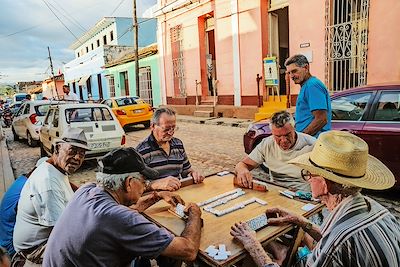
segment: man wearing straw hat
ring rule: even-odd
[[[360,192],[362,188],[381,190],[391,188],[395,182],[394,176],[386,166],[377,159],[368,154],[368,146],[365,141],[356,136],[346,132],[336,131],[330,131],[320,135],[312,151],[296,158],[290,162],[302,168],[303,178],[310,183],[314,198],[319,198],[331,211],[321,230],[303,217],[289,212],[278,207],[267,210],[268,224],[273,225],[293,224],[300,227],[317,241],[307,259],[307,266],[389,266],[393,267],[400,266],[400,224],[388,210],[370,198],[363,196]],[[286,251],[272,251],[276,261],[274,261],[266,254],[261,245],[255,238],[255,234],[245,223],[239,223],[232,226],[231,234],[242,243],[259,266],[276,266],[283,261]],[[283,256],[278,256],[278,252]]]

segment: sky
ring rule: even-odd
[[[87,30],[94,26],[100,19],[107,16],[124,17],[132,17],[133,4],[132,0],[47,0],[25,0],[21,1],[11,0],[2,0],[0,8],[0,83],[14,84],[19,81],[40,81],[51,76],[47,49],[49,45],[56,75],[62,68],[62,64],[74,59],[73,51],[67,48]],[[155,4],[158,0],[137,0],[137,13],[139,17],[148,8]],[[59,21],[55,15],[59,17]]]

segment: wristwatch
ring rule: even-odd
[[[150,180],[145,180],[145,192],[150,191],[151,191],[151,185],[152,181]]]
[[[313,225],[311,222],[307,222],[305,226],[302,228],[307,232],[312,229]]]

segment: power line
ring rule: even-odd
[[[114,10],[111,12],[111,17],[114,13],[121,5],[125,0],[121,0]]]
[[[46,5],[48,8],[54,15],[65,28],[74,36],[76,40],[82,44],[82,43],[78,38],[64,23],[57,15],[50,7],[48,4],[45,0],[42,0]]]
[[[62,12],[58,12],[61,14],[72,23],[74,24],[84,32],[88,30],[80,24],[72,15],[70,15],[68,11],[62,7],[63,6],[56,1],[54,0],[52,1],[57,4],[65,13],[64,15]],[[49,3],[55,10],[57,8],[53,5]]]

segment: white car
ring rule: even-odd
[[[40,130],[40,148],[41,156],[52,155],[56,139],[61,137],[64,131],[68,127],[75,127],[83,129],[87,138],[90,151],[87,151],[85,159],[92,159],[103,155],[115,148],[118,148],[124,145],[126,140],[125,133],[114,114],[108,106],[102,104],[86,103],[78,103],[74,104],[66,104],[51,106],[48,111],[43,125]]]
[[[12,126],[12,130],[15,142],[21,138],[28,140],[28,146],[37,146],[39,139],[39,132],[44,120],[46,114],[51,104],[62,104],[58,101],[42,100],[36,101],[27,101],[23,103],[15,114],[13,119]]]

